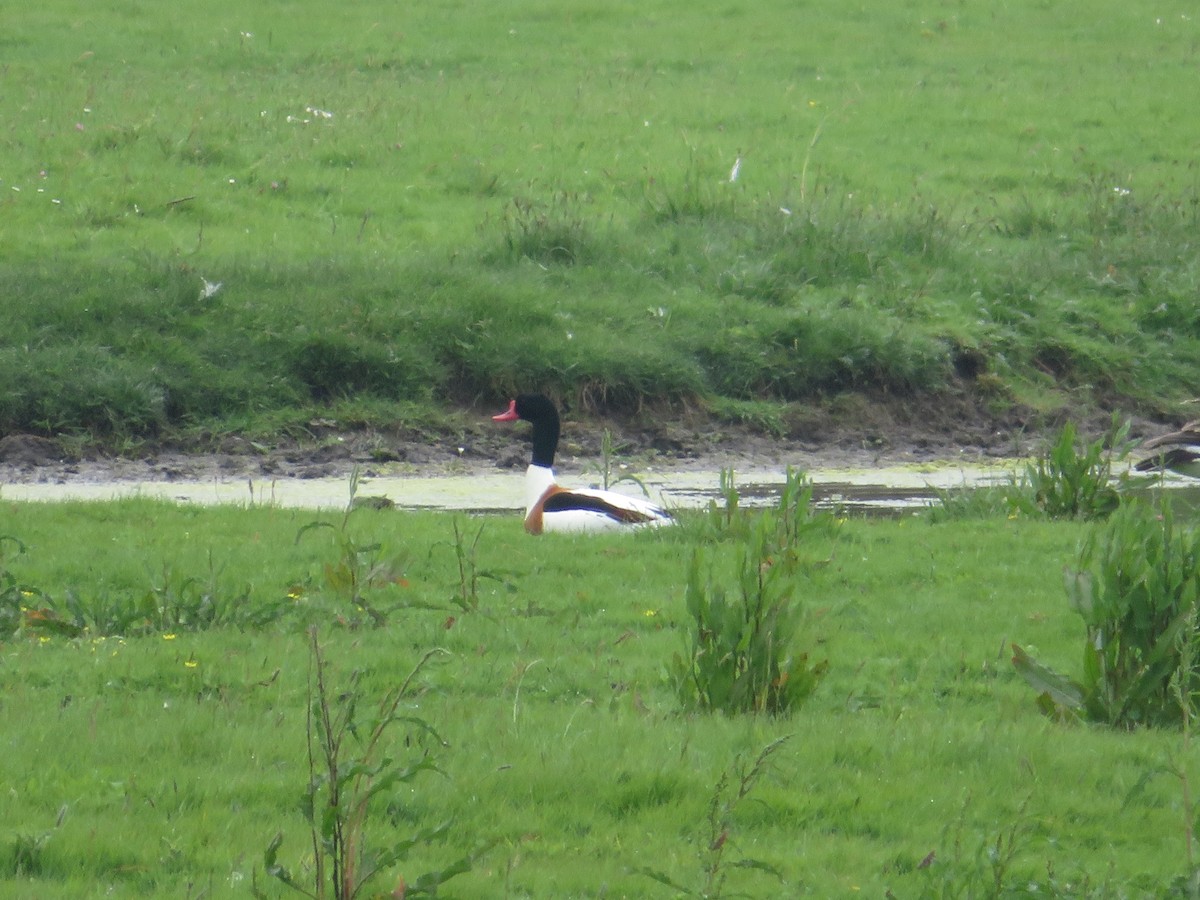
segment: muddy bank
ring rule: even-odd
[[[368,433],[330,433],[310,443],[290,442],[269,446],[239,438],[227,439],[216,449],[147,448],[135,456],[111,455],[94,452],[70,453],[51,440],[18,434],[0,440],[0,484],[229,481],[347,477],[356,469],[365,477],[430,477],[522,471],[530,460],[525,429],[518,426],[501,435],[458,435],[430,441]],[[725,467],[744,473],[790,466],[808,472],[889,467],[928,463],[971,464],[997,461],[1018,455],[1025,444],[998,440],[991,446],[961,445],[924,440],[899,446],[868,440],[827,443],[786,441],[741,429],[706,435],[673,429],[660,435],[616,435],[612,464],[640,471],[719,471]],[[602,432],[566,426],[555,467],[564,474],[598,473],[603,465]]]
[[[606,428],[612,434],[615,460],[637,471],[718,471],[728,467],[745,474],[790,466],[809,473],[927,465],[978,466],[1026,456],[1043,446],[1043,436],[1060,424],[1056,420],[1012,413],[994,417],[970,402],[865,401],[859,398],[790,412],[774,435],[749,427],[714,422],[676,410],[673,418],[645,415],[625,420],[565,417],[556,468],[565,473],[597,473],[603,463],[602,448]],[[391,431],[346,430],[330,419],[310,421],[303,439],[288,437],[267,443],[236,436],[197,441],[191,446],[147,444],[126,455],[104,453],[75,442],[24,434],[0,436],[0,484],[140,482],[236,482],[347,477],[356,468],[364,477],[427,477],[521,471],[528,462],[528,428],[522,423],[501,426],[490,421],[489,412],[481,409],[452,434],[417,434],[401,428]],[[1109,423],[1107,415],[1094,414],[1083,426],[1097,434]],[[1133,437],[1161,430],[1161,426],[1135,420]]]

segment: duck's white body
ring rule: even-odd
[[[553,462],[557,447],[560,425],[557,410],[548,399],[540,395],[522,395],[513,401],[506,412],[493,417],[496,421],[528,420],[533,424],[533,444],[532,461],[526,472],[525,497],[526,510],[525,529],[533,535],[548,532],[595,532],[634,529],[671,524],[675,521],[667,511],[646,501],[610,491],[590,489],[566,489],[557,484],[553,469]]]
[[[1157,437],[1147,441],[1142,445],[1145,450],[1156,450],[1153,454],[1138,462],[1135,467],[1136,471],[1168,470],[1190,477],[1200,478],[1200,421],[1186,423],[1179,431]]]
[[[525,528],[531,535],[546,532],[590,532],[628,530],[632,528],[654,527],[675,522],[668,512],[646,501],[611,491],[592,489],[566,489],[557,484],[552,468],[531,464],[526,471],[525,499],[526,505]]]

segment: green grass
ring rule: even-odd
[[[382,844],[452,818],[447,836],[415,851],[396,872],[410,881],[488,840],[498,841],[473,871],[448,883],[444,897],[674,896],[640,870],[649,868],[697,890],[704,882],[709,807],[722,779],[773,741],[790,734],[730,823],[730,858],[756,859],[779,869],[784,884],[760,871],[729,869],[726,890],[756,896],[945,896],[943,886],[981,896],[994,877],[986,851],[1011,832],[1018,836],[1000,881],[1015,890],[1034,882],[1067,896],[1157,896],[1187,867],[1182,792],[1160,769],[1181,751],[1179,730],[1119,732],[1053,723],[1038,713],[1033,694],[1008,662],[1014,640],[1063,672],[1077,668],[1083,629],[1060,584],[1087,526],[1026,519],[848,521],[807,549],[832,561],[797,577],[795,596],[810,616],[806,631],[830,670],[804,708],[779,718],[684,715],[667,674],[669,660],[685,646],[687,557],[704,529],[689,527],[647,535],[529,540],[516,519],[489,519],[474,552],[477,566],[506,577],[480,580],[477,610],[461,607],[452,516],[358,510],[345,533],[398,562],[400,577],[369,589],[372,605],[387,612],[387,626],[375,628],[326,577],[342,551],[331,528],[296,534],[316,517],[336,525],[341,516],[265,507],[196,509],[140,500],[106,504],[3,504],[4,533],[20,537],[25,553],[6,541],[3,566],[28,593],[114,605],[143,596],[169,567],[177,579],[194,578],[256,610],[283,605],[265,624],[119,634],[51,635],[31,624],[0,646],[5,813],[0,829],[0,897],[247,896],[254,872],[265,889],[261,855],[276,832],[285,834],[279,860],[301,872],[312,853],[298,805],[309,773],[304,749],[308,626],[317,624],[335,680],[361,669],[365,707],[401,682],[431,647],[448,651],[427,664],[407,712],[422,718],[446,740],[432,751],[443,776],[427,776],[382,797],[366,829]],[[737,546],[718,542],[705,552],[717,565],[733,566]],[[414,752],[396,734],[395,753]]]
[[[539,387],[591,407],[639,409],[646,401],[700,401],[718,413],[748,402],[803,403],[847,391],[932,397],[966,389],[1002,406],[1104,403],[1167,416],[1200,390],[1200,319],[1197,315],[1195,120],[1176,87],[1196,63],[1198,24],[1183,5],[1149,13],[1126,4],[1022,0],[994,9],[768,3],[744,9],[667,1],[575,11],[533,0],[474,10],[450,1],[403,8],[373,0],[352,6],[211,3],[194,12],[147,4],[30,6],[5,12],[0,188],[0,332],[1,428],[135,440],[204,429],[276,432],[321,413],[372,426]],[[222,288],[202,299],[204,280]]]

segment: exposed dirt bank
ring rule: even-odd
[[[671,417],[643,415],[622,421],[565,416],[557,465],[566,472],[599,466],[605,428],[612,432],[617,458],[638,467],[716,470],[730,466],[740,472],[787,465],[810,472],[935,463],[977,463],[1035,453],[1049,430],[1059,427],[1059,420],[1016,411],[996,416],[968,399],[930,401],[841,399],[819,407],[796,408],[779,424],[782,434],[768,434],[750,427],[718,423],[676,410]],[[332,477],[359,470],[428,476],[524,467],[528,460],[528,429],[524,424],[498,425],[482,410],[456,433],[431,436],[405,431],[347,431],[327,419],[310,422],[304,440],[289,438],[266,444],[233,436],[202,446],[147,446],[130,456],[107,455],[93,450],[70,450],[71,443],[24,433],[0,436],[0,483],[214,480]],[[1109,422],[1107,414],[1091,413],[1075,417],[1086,433],[1099,434]],[[1132,437],[1155,433],[1163,427],[1135,418]]]

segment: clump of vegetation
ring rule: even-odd
[[[975,519],[990,519],[1014,514],[1011,499],[1015,482],[1006,485],[962,486],[935,490],[936,501],[928,507],[927,513],[930,521],[934,523]]]
[[[1090,442],[1080,442],[1076,426],[1070,422],[1065,424],[1046,451],[1040,454],[1035,462],[1026,467],[1024,478],[1010,495],[1012,504],[1022,512],[1042,515],[1052,519],[1073,518],[1088,520],[1107,517],[1119,506],[1121,494],[1113,482],[1112,464],[1128,454],[1128,422],[1120,424],[1115,417],[1108,434]]]
[[[768,517],[775,526],[773,538],[775,545],[795,561],[801,560],[798,554],[806,545],[809,538],[821,534],[836,534],[837,522],[831,514],[818,512],[812,504],[813,488],[811,481],[803,473],[788,466],[778,500],[772,515]]]
[[[816,524],[811,507],[811,488],[802,476],[789,471],[778,509],[764,511],[749,522],[747,536],[737,549],[734,570],[735,586],[731,591],[715,577],[711,563],[706,568],[703,553],[697,548],[691,557],[684,603],[693,625],[687,652],[674,655],[669,671],[678,697],[685,709],[726,712],[783,714],[799,708],[815,690],[828,668],[827,661],[811,662],[808,653],[797,647],[806,617],[794,595],[798,577],[811,562],[801,559],[802,537],[816,528],[829,528],[824,523]],[[728,516],[738,507],[731,476],[723,481]],[[745,521],[729,520],[744,529]]]
[[[719,475],[719,491],[720,503],[711,499],[707,508],[707,522],[716,533],[728,533],[740,519],[740,494],[737,488],[735,470],[731,468],[722,468]]]
[[[401,702],[411,695],[412,680],[439,650],[429,650],[403,682],[380,698],[374,719],[361,722],[357,708],[364,695],[359,683],[361,672],[355,671],[340,690],[330,683],[316,629],[310,629],[309,711],[306,728],[310,777],[301,804],[309,829],[312,847],[312,867],[306,876],[292,872],[277,860],[284,836],[279,832],[265,850],[266,873],[295,890],[315,899],[353,900],[362,895],[375,880],[404,860],[414,846],[432,841],[450,830],[450,822],[392,839],[382,847],[376,845],[380,832],[367,829],[373,804],[426,773],[438,772],[430,747],[441,747],[444,741],[424,719],[401,713]],[[392,896],[432,896],[442,883],[471,869],[476,854],[467,854],[439,870],[423,874],[409,882],[399,877]],[[404,745],[413,749],[413,759],[403,762],[390,755],[393,745],[388,738],[397,725],[408,729]],[[267,896],[256,889],[256,897]]]
[[[1178,782],[1183,823],[1186,865],[1185,873],[1177,878],[1172,886],[1175,896],[1200,897],[1200,870],[1197,866],[1196,853],[1196,809],[1190,768],[1193,757],[1193,719],[1196,681],[1200,674],[1197,670],[1198,655],[1200,651],[1200,631],[1196,630],[1200,609],[1194,607],[1190,612],[1188,620],[1178,636],[1180,663],[1171,678],[1170,689],[1181,711],[1181,741],[1177,752],[1170,753],[1167,762],[1160,770],[1146,773],[1130,795],[1136,794],[1150,782],[1152,775],[1166,773]]]
[[[38,833],[23,832],[16,835],[11,844],[10,853],[11,862],[10,871],[13,877],[23,879],[35,878],[42,874],[44,851],[50,839],[62,826],[68,811],[68,806],[64,805],[59,809],[54,826]]]
[[[101,592],[68,591],[62,603],[51,603],[41,624],[44,630],[57,630],[64,633],[116,636],[200,631],[230,627],[240,630],[258,629],[280,620],[290,611],[282,597],[266,603],[251,603],[249,585],[236,589],[227,586],[210,549],[208,555],[206,576],[180,575],[169,564],[163,566],[161,577],[152,580],[148,589],[140,595],[111,595]]]
[[[1075,423],[1067,422],[1021,475],[1012,477],[1008,484],[939,491],[932,514],[933,520],[984,518],[1002,515],[1055,519],[1097,520],[1110,516],[1121,504],[1125,475],[1114,476],[1114,465],[1127,457],[1130,447],[1128,440],[1129,422],[1120,423],[1115,417],[1107,433],[1092,441],[1081,440]]]
[[[528,259],[540,264],[571,265],[587,260],[594,241],[593,227],[587,207],[593,205],[589,197],[561,191],[545,202],[515,197],[506,208],[500,224],[505,250],[515,259]]]
[[[766,527],[770,543],[795,562],[810,546],[823,546],[822,542],[810,540],[837,534],[838,522],[830,513],[818,511],[812,503],[813,486],[804,473],[788,467],[777,499],[771,507],[761,511],[745,506],[737,482],[736,472],[731,468],[723,468],[719,474],[717,498],[710,500],[702,514],[691,519],[691,527],[682,531],[699,542],[748,541],[757,527]]]
[[[4,545],[15,547],[18,555],[27,552],[24,544],[10,536],[0,537],[0,635],[9,635],[21,630],[46,637],[53,636],[77,637],[83,635],[102,637],[202,631],[229,627],[243,630],[263,627],[282,618],[288,612],[284,602],[249,603],[249,587],[237,590],[226,587],[211,550],[207,557],[208,571],[206,577],[180,575],[169,565],[163,565],[161,578],[152,580],[146,591],[112,593],[103,590],[67,588],[59,599],[35,587],[19,584],[14,573],[5,566]]]
[[[1196,639],[1197,608],[1200,603],[1200,527],[1178,523],[1167,500],[1159,504],[1131,503],[1118,510],[1107,524],[1092,531],[1080,549],[1077,566],[1066,573],[1066,589],[1072,606],[1085,622],[1084,668],[1081,682],[1062,676],[1030,657],[1021,647],[1014,645],[1014,666],[1039,693],[1038,704],[1048,713],[1082,718],[1122,728],[1173,724],[1193,715],[1200,675],[1184,664],[1191,658],[1184,652]]]

